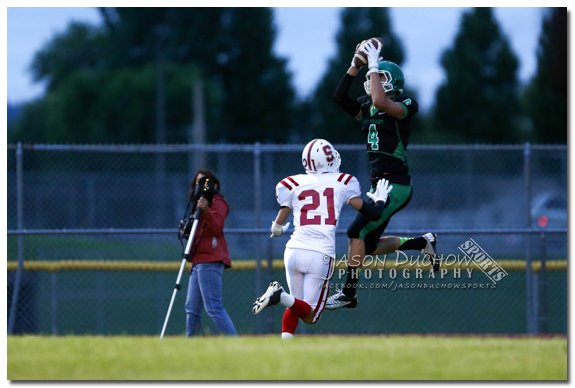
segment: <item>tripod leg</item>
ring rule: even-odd
[[[184,255],[179,272],[177,278],[176,283],[170,303],[169,307],[164,323],[160,338],[161,339],[163,338],[167,325],[173,304],[177,291],[181,289],[180,282],[191,248],[197,227],[199,218],[200,212],[198,212],[193,224],[191,231],[190,236],[186,245]]]
[[[169,306],[168,310],[164,323],[160,338],[161,339],[163,338],[167,325],[175,297],[177,293],[181,287],[180,284],[180,280],[187,261],[186,259],[183,259],[177,279]]]

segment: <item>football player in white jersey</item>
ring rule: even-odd
[[[360,199],[361,192],[359,181],[350,174],[338,172],[341,161],[340,155],[330,143],[323,139],[315,139],[308,143],[302,153],[302,161],[306,174],[290,176],[280,181],[276,187],[276,198],[281,207],[276,218],[271,227],[272,237],[280,237],[290,225],[286,221],[293,211],[294,232],[285,247],[284,258],[287,281],[290,293],[286,292],[279,282],[272,282],[265,293],[254,302],[252,313],[257,314],[267,307],[279,303],[286,307],[282,322],[282,338],[292,338],[300,319],[308,324],[314,324],[318,322],[324,309],[329,293],[329,281],[335,256],[335,235],[341,210],[344,204],[349,204],[367,217],[374,220],[380,217],[392,186],[388,186],[388,181],[383,179],[378,182],[375,192],[366,194],[375,201],[375,206]]]

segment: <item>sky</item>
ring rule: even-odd
[[[445,78],[439,62],[442,53],[451,46],[458,31],[461,17],[470,8],[460,7],[423,8],[419,7],[390,8],[392,30],[400,38],[407,56],[402,66],[408,86],[418,92],[418,99],[421,110],[426,111],[431,108],[437,88]],[[321,76],[325,73],[329,59],[335,54],[336,48],[335,38],[339,28],[340,7],[275,7],[274,20],[277,32],[274,50],[278,55],[287,59],[297,94],[301,97],[307,97],[313,92]],[[35,53],[53,38],[55,34],[65,31],[71,21],[80,21],[96,24],[102,23],[96,8],[80,7],[54,7],[50,8],[30,7],[7,7],[7,102],[16,104],[28,101],[44,94],[44,85],[33,82],[29,68]],[[544,8],[525,7],[521,8],[494,8],[495,16],[503,33],[508,39],[514,52],[518,57],[520,65],[518,74],[520,82],[527,83],[536,70],[536,53]],[[356,47],[350,47],[350,61]]]

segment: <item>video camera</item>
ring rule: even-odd
[[[193,197],[189,200],[194,202],[198,200],[199,198],[203,197],[207,199],[210,204],[215,193],[215,189],[213,180],[209,178],[204,176],[199,180],[194,192]]]
[[[192,227],[193,221],[201,215],[199,207],[194,214],[186,214],[191,204],[193,209],[198,199],[202,197],[206,198],[210,204],[215,193],[215,188],[213,180],[206,176],[200,178],[193,194],[190,198],[186,212],[185,217],[180,221],[178,233],[178,237],[180,240],[189,238],[189,235]]]

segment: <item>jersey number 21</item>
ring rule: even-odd
[[[312,203],[304,205],[301,210],[300,224],[301,226],[308,225],[322,225],[322,218],[319,214],[309,218],[308,215],[308,211],[316,210],[321,204],[320,192],[313,190],[305,190],[299,195],[298,199],[302,201],[310,197],[312,198]],[[326,188],[323,192],[323,196],[327,199],[327,204],[326,202],[328,217],[323,220],[325,225],[336,225],[337,222],[335,214],[334,197],[334,188]]]

